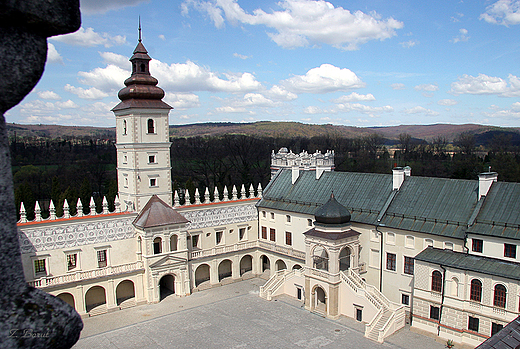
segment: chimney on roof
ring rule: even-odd
[[[294,184],[296,182],[300,175],[300,167],[297,165],[293,165],[292,168],[292,184]]]
[[[406,166],[402,169],[404,170],[405,177],[407,177],[411,176],[411,168],[410,166]]]
[[[478,200],[479,200],[484,196],[486,196],[493,182],[497,182],[498,177],[498,173],[494,172],[483,172],[485,173],[481,173],[478,175],[479,181],[479,188],[478,186],[479,191]]]
[[[392,170],[393,174],[393,190],[399,190],[401,186],[405,179],[405,169],[401,167],[396,167]]]

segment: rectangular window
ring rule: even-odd
[[[98,250],[97,253],[98,267],[101,268],[106,267],[107,265],[107,250]]]
[[[37,259],[39,260],[34,260],[34,266],[35,274],[46,274],[46,260],[44,259]]]
[[[77,254],[69,254],[65,257],[67,257],[67,270],[70,270],[68,271],[75,269],[77,266]]]
[[[270,214],[271,219],[274,220],[275,219],[275,215],[272,211]]]
[[[504,244],[504,257],[515,258],[516,258],[516,245],[508,244]]]
[[[405,294],[402,294],[402,301],[401,303],[405,305],[409,305],[410,298],[409,295]]]
[[[312,219],[307,219],[307,226],[311,227],[312,225]]]
[[[271,241],[275,241],[276,239],[276,233],[275,229],[271,228],[270,231],[270,239]]]
[[[262,211],[262,214],[263,218],[266,218],[266,212],[264,211]]]
[[[387,257],[386,268],[388,270],[395,271],[396,269],[396,255],[392,253],[387,253]]]
[[[468,327],[468,329],[472,331],[477,332],[479,331],[479,320],[480,319],[469,316]]]
[[[483,240],[479,239],[472,239],[472,251],[475,252],[482,253],[483,251]]]
[[[261,227],[262,233],[262,237],[263,239],[267,239],[267,227],[263,226]]]
[[[155,155],[150,155],[149,158],[149,163],[155,163]]]
[[[440,308],[435,306],[430,306],[430,318],[434,320],[439,320],[439,318]]]
[[[150,187],[155,187],[157,182],[157,180],[155,178],[151,178],[150,181]]]
[[[286,222],[289,223],[291,222],[291,216],[290,215],[286,215]]]
[[[292,245],[292,233],[290,232],[286,232],[285,235],[285,239],[286,241],[285,240],[286,245]]]
[[[239,240],[243,240],[245,236],[246,228],[240,228],[239,231]]]
[[[492,323],[491,336],[495,335],[497,333],[501,330],[502,330],[504,326],[502,324]]]
[[[362,321],[362,309],[356,308],[356,320],[360,322]]]
[[[405,256],[404,259],[404,273],[409,275],[413,275],[414,273],[414,258]]]
[[[216,231],[216,243],[217,245],[221,243],[222,241],[223,232],[222,231],[218,231],[217,233]]]
[[[194,248],[198,247],[199,235],[193,235],[192,238],[192,247]]]

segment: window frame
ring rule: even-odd
[[[410,295],[408,294],[402,293],[401,296],[401,304],[409,306],[410,304]],[[406,299],[406,303],[405,301]]]
[[[437,270],[434,270],[431,275],[431,291],[440,293],[442,292],[443,282],[443,278],[441,272]]]
[[[479,304],[482,300],[482,282],[478,279],[472,279],[470,282],[470,300],[472,301],[479,302]]]
[[[285,244],[291,246],[292,246],[292,233],[287,231],[285,233]]]
[[[108,249],[104,248],[99,248],[101,249],[96,249],[96,257],[98,268],[104,268],[108,266]]]
[[[386,270],[391,271],[396,271],[396,254],[394,253],[387,252],[386,265]]]
[[[155,123],[154,119],[150,118],[148,119],[147,120],[147,134],[156,134],[155,129]]]
[[[516,259],[516,245],[512,244],[504,243],[504,257]]]
[[[403,273],[407,275],[414,275],[414,258],[412,257],[404,256],[404,264]]]
[[[496,284],[494,288],[493,297],[493,306],[499,308],[505,309],[507,305],[507,289],[504,285],[500,284]],[[502,290],[498,290],[499,287],[504,289]]]
[[[215,239],[216,245],[219,245],[223,243],[223,240],[224,232],[220,230],[215,232]]]
[[[478,239],[472,238],[472,252],[481,253],[483,252],[483,241],[482,239]]]
[[[438,321],[439,321],[440,317],[440,307],[435,306],[431,305],[430,306],[430,319],[432,319]]]
[[[270,228],[269,233],[269,240],[275,242],[276,240],[276,229],[272,228]]]
[[[266,226],[262,226],[261,229],[261,235],[262,239],[263,239],[267,240],[268,236],[267,235],[267,228]]]
[[[468,316],[468,330],[479,333],[479,318],[470,316]]]

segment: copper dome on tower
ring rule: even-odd
[[[323,205],[317,209],[315,213],[315,217],[316,223],[325,224],[341,224],[350,223],[351,215],[347,208],[340,204],[335,198],[333,193],[331,193],[330,199]]]
[[[140,108],[171,109],[173,108],[161,100],[165,95],[164,90],[157,86],[158,80],[150,75],[149,67],[149,63],[152,59],[142,43],[141,36],[141,28],[139,24],[139,39],[136,47],[130,60],[132,64],[132,75],[123,83],[127,86],[119,91],[118,96],[121,101],[112,111],[133,107]]]

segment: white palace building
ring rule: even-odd
[[[498,182],[496,172],[482,173],[477,180],[412,177],[410,168],[395,168],[392,174],[334,172],[334,152],[293,154],[284,148],[272,155],[273,177],[266,188],[238,188],[196,196],[194,204],[180,205],[178,193],[172,193],[168,113],[171,107],[162,101],[164,93],[148,70],[150,58],[140,39],[131,59],[133,73],[119,93],[120,103],[113,109],[116,119],[117,172],[119,191],[115,212],[109,212],[105,199],[102,213],[96,213],[92,200],[90,214],[84,215],[80,206],[76,216],[71,216],[66,201],[63,216],[57,218],[52,203],[50,219],[42,219],[37,205],[35,221],[27,221],[23,204],[18,230],[25,275],[28,283],[55,295],[71,305],[83,316],[91,316],[141,304],[160,302],[167,295],[188,296],[193,292],[251,277],[262,277],[267,280],[259,294],[268,300],[282,293],[301,299],[307,309],[333,319],[344,315],[365,323],[365,337],[380,342],[410,321],[413,329],[459,343],[478,345],[520,314],[520,255],[517,251],[520,237],[520,184]]]

